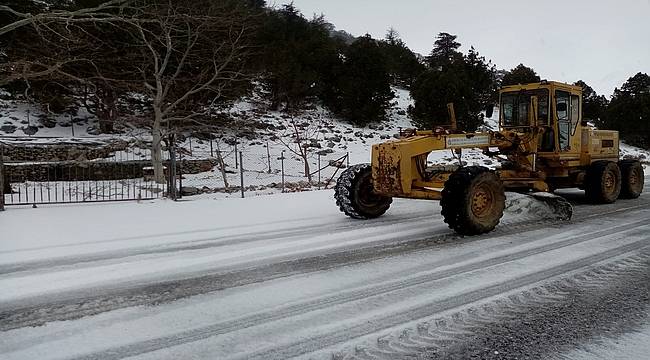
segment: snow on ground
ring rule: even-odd
[[[648,324],[634,332],[629,333],[616,338],[606,338],[598,339],[575,350],[556,356],[560,359],[575,360],[609,360],[613,359],[622,360],[640,360],[650,358],[650,324]]]
[[[140,359],[209,358],[284,358],[282,351],[307,357],[317,349],[316,358],[332,358],[332,350],[367,340],[377,344],[377,337],[429,319],[416,309],[435,309],[437,302],[448,302],[452,310],[479,292],[487,297],[496,286],[509,291],[523,286],[520,279],[529,277],[534,284],[561,268],[563,272],[582,267],[581,262],[603,253],[640,246],[648,230],[647,209],[636,209],[632,217],[623,214],[594,218],[585,223],[563,228],[543,228],[530,230],[524,235],[514,232],[441,246],[431,245],[413,253],[400,253],[370,261],[360,261],[311,273],[291,272],[283,278],[202,294],[155,306],[128,307],[71,321],[55,321],[41,327],[24,327],[2,333],[0,353],[4,359],[52,359],[88,356],[92,358],[131,357]],[[37,209],[11,208],[0,216],[3,238],[0,247],[0,308],[61,301],[80,292],[87,296],[164,281],[204,276],[235,267],[244,269],[265,263],[311,256],[326,263],[325,254],[376,244],[393,244],[449,233],[440,216],[438,202],[397,199],[387,215],[379,219],[363,222],[348,219],[337,210],[330,190],[234,200],[158,201],[137,203],[55,206],[44,206]],[[527,217],[526,212],[507,213],[502,225]],[[366,325],[375,330],[364,333]]]
[[[440,211],[439,203],[427,201],[396,200],[387,219],[395,221],[388,232],[386,227],[365,227],[383,221],[355,222],[341,214],[335,204],[332,191],[315,191],[311,192],[219,201],[208,199],[185,202],[175,202],[163,200],[136,203],[54,206],[42,206],[36,209],[12,207],[1,216],[3,240],[0,244],[0,272],[25,265],[113,254],[147,253],[150,249],[169,249],[156,255],[134,256],[133,261],[115,263],[107,262],[89,268],[39,272],[26,276],[0,277],[0,303],[53,293],[59,293],[89,286],[103,286],[118,283],[172,278],[212,269],[218,263],[220,267],[236,266],[281,258],[290,258],[381,242],[394,238],[397,232],[403,237],[426,236],[433,231],[445,231],[447,225],[440,221],[421,222],[422,218],[437,217]],[[505,222],[523,218],[552,216],[552,210],[545,205],[517,194],[509,194],[509,201],[514,204],[506,213]],[[298,237],[291,241],[273,239],[272,234],[294,233],[297,227],[313,231],[316,235],[305,238]],[[353,227],[340,238],[326,232],[327,227],[336,228]],[[30,222],[39,226],[25,226],[25,216],[29,216]]]

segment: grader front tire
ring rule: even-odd
[[[335,189],[335,196],[336,202],[342,212],[348,216],[357,219],[371,219],[376,218],[384,214],[389,208],[392,202],[392,198],[375,194],[373,190],[372,175],[371,165],[367,164],[358,164],[350,167],[344,171],[338,180]]]
[[[453,173],[445,184],[441,199],[442,215],[450,228],[463,235],[476,235],[492,231],[499,223],[505,207],[505,191],[502,183],[495,173],[486,168],[474,166],[462,168]]]

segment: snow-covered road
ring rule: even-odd
[[[546,209],[510,193],[508,214],[494,233],[464,239],[450,232],[442,221],[437,202],[396,200],[386,217],[365,222],[351,220],[338,213],[330,191],[326,191],[245,199],[64,206],[55,208],[11,209],[0,216],[3,239],[0,243],[0,355],[2,359],[173,359],[177,358],[220,359],[345,358],[397,358],[401,356],[429,354],[433,358],[466,341],[465,335],[477,336],[488,324],[495,324],[522,309],[566,301],[575,287],[607,287],[608,282],[633,283],[650,265],[650,193],[611,205],[595,206],[584,204],[579,193],[564,194],[576,203],[574,219],[567,224],[543,216]]]

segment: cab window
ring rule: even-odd
[[[558,121],[558,134],[560,150],[568,150],[570,146],[571,122],[572,110],[570,96],[569,92],[561,91],[556,91],[556,114]]]
[[[570,118],[571,124],[571,136],[575,135],[578,123],[580,120],[580,101],[579,96],[575,95],[571,95],[571,114]]]
[[[501,123],[503,127],[520,127],[529,125],[529,109],[531,101],[531,96],[537,96],[538,101],[537,118],[537,124],[543,126],[549,124],[549,97],[548,90],[544,89],[535,90],[511,92],[502,93],[501,98]]]

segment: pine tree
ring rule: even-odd
[[[380,47],[385,57],[392,84],[398,86],[409,88],[418,76],[424,69],[424,65],[420,63],[416,54],[408,48],[395,29],[390,28],[387,33],[385,39],[379,43]]]
[[[273,108],[277,109],[284,104],[289,109],[299,108],[305,103],[327,90],[323,89],[327,80],[323,78],[331,76],[331,68],[337,61],[340,46],[338,41],[330,37],[329,24],[321,17],[317,17],[309,21],[290,3],[279,10],[271,12],[268,16],[261,32],[259,42],[264,47],[263,56],[259,59],[264,73],[266,87],[270,93]]]
[[[523,84],[540,82],[541,79],[533,69],[522,64],[519,65],[504,74],[502,81],[501,86]]]
[[[599,125],[602,128],[618,130],[622,139],[633,145],[650,148],[650,76],[644,73],[637,73],[623,84],[620,89],[616,89]]]
[[[327,100],[327,106],[336,113],[354,124],[363,126],[370,123],[385,120],[390,103],[394,95],[390,87],[390,77],[384,56],[377,41],[367,35],[357,39],[345,52],[344,61],[341,66],[334,92],[335,96]]]
[[[573,84],[582,87],[583,101],[583,119],[588,120],[595,121],[599,121],[607,107],[608,101],[605,96],[599,95],[587,84],[584,81],[580,80]]]
[[[448,67],[458,62],[462,62],[463,56],[457,49],[462,45],[456,41],[457,37],[456,35],[452,35],[448,33],[442,32],[437,37],[437,39],[434,44],[434,48],[426,60],[430,68],[443,70]]]
[[[456,37],[442,32],[439,36],[435,47],[428,58],[429,68],[417,78],[411,89],[411,95],[415,104],[409,108],[409,114],[418,127],[422,129],[430,129],[435,126],[449,124],[447,104],[453,102],[460,131],[474,131],[483,121],[482,111],[494,100],[496,87],[495,75],[496,71],[493,65],[484,58],[472,47],[466,56],[458,51],[460,44],[455,41]]]

